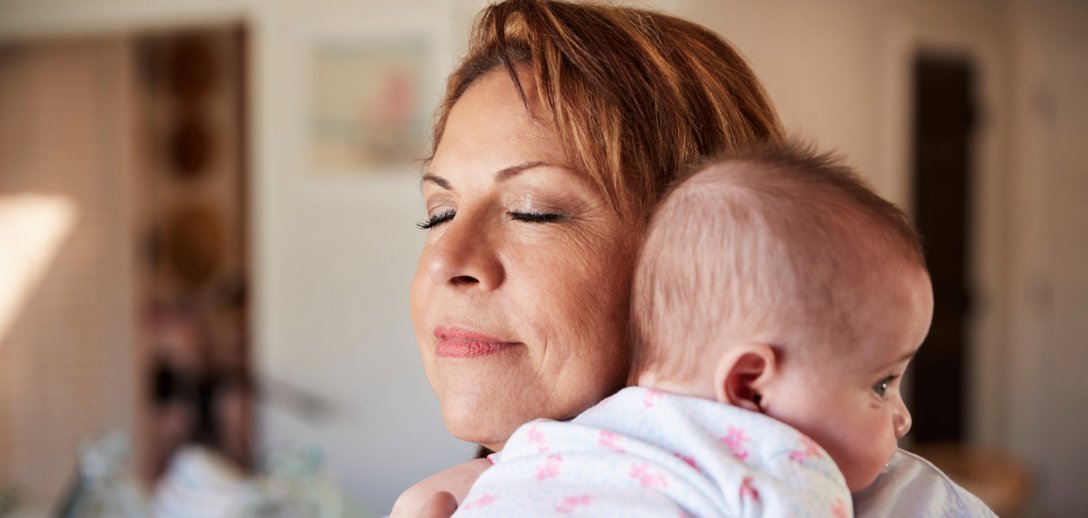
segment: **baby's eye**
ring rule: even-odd
[[[426,230],[453,219],[456,214],[456,211],[452,209],[448,209],[430,216],[425,220],[416,224],[418,228]]]
[[[556,213],[527,212],[517,211],[510,211],[508,213],[510,217],[516,221],[535,223],[549,223],[557,221],[562,218],[562,214]]]
[[[880,397],[883,398],[886,396],[890,383],[894,380],[896,376],[887,376],[876,383],[872,386],[872,390]]]

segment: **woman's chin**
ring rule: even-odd
[[[500,451],[509,437],[513,432],[513,428],[507,433],[496,434],[494,429],[490,429],[478,420],[476,421],[453,418],[445,418],[445,423],[447,430],[451,435],[460,440],[480,445],[494,451]]]
[[[442,405],[442,413],[445,426],[448,432],[458,439],[484,446],[494,451],[499,451],[513,432],[521,423],[517,418],[504,419],[493,405],[483,401],[481,405],[465,404]]]

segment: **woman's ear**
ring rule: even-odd
[[[777,373],[776,355],[772,347],[762,344],[745,343],[730,346],[716,368],[715,375],[716,398],[720,402],[757,412],[762,412],[762,399],[761,392],[773,379]]]

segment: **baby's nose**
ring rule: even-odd
[[[893,418],[893,425],[895,434],[898,439],[906,435],[910,430],[912,422],[911,415],[905,405],[901,404],[899,409],[895,414]]]

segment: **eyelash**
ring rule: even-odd
[[[550,223],[555,222],[561,219],[563,215],[556,213],[549,213],[527,212],[510,211],[508,213],[511,218],[516,221],[531,223]],[[428,219],[416,224],[418,228],[425,230],[429,229],[453,219],[456,214],[455,210],[447,210],[431,216]]]
[[[891,375],[882,379],[875,384],[871,387],[876,394],[883,399],[887,395],[888,385],[892,383],[899,376],[895,375]]]
[[[427,219],[416,224],[419,229],[426,230],[453,219],[457,212],[453,210],[446,210],[431,216]]]
[[[557,213],[522,212],[514,211],[507,212],[513,220],[522,222],[535,223],[549,223],[557,221],[563,216]]]

